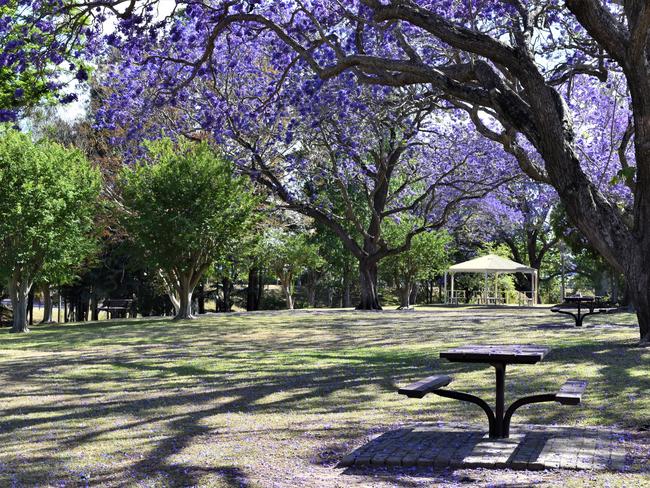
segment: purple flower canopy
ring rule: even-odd
[[[56,66],[50,75],[52,90],[61,89],[60,69],[66,69],[75,80],[86,81],[89,72],[79,61],[93,59],[102,67],[109,63],[109,71],[99,74],[111,93],[97,115],[100,127],[124,129],[124,139],[137,140],[166,133],[210,132],[241,165],[249,160],[240,143],[254,141],[257,153],[282,162],[282,177],[292,181],[327,178],[327,172],[318,172],[303,150],[286,153],[288,148],[307,147],[314,137],[335,125],[338,139],[334,149],[340,161],[335,177],[363,179],[373,167],[359,164],[377,133],[377,119],[381,117],[384,128],[391,123],[388,106],[404,95],[413,106],[439,94],[427,84],[399,90],[370,70],[355,70],[356,58],[418,59],[424,69],[444,67],[451,59],[472,61],[465,52],[455,50],[411,22],[376,22],[374,8],[381,3],[367,0],[281,0],[213,0],[203,3],[178,1],[172,15],[159,16],[157,1],[139,4],[128,14],[116,18],[110,11],[99,8],[86,11],[89,21],[77,32],[86,49],[72,50],[55,35],[72,14],[66,1],[29,1],[20,1],[13,15],[0,18],[0,37],[12,38],[0,50],[0,66],[20,72],[27,64]],[[563,93],[580,134],[577,144],[583,169],[600,190],[620,205],[628,205],[632,198],[616,148],[625,134],[630,114],[626,86],[612,61],[605,61],[610,74],[605,82],[586,76],[572,78]],[[515,170],[514,160],[498,145],[475,134],[465,111],[468,107],[440,99],[440,110],[430,117],[406,155],[429,180],[444,174],[462,156],[465,174],[472,182],[484,175],[504,176]],[[573,34],[584,32],[571,16],[563,15],[560,0],[547,0],[543,21],[537,28],[539,66],[547,78],[560,78],[563,66],[590,65],[594,60],[569,42]],[[519,18],[515,4],[494,0],[452,2],[421,0],[414,3],[459,25],[471,26],[497,38],[510,32]],[[401,113],[395,123],[400,133],[407,133],[416,123]],[[32,42],[27,43],[15,34],[30,23],[36,28]],[[518,135],[517,142],[539,160],[531,143]],[[624,153],[628,167],[634,167],[634,154],[628,148]],[[65,103],[75,100],[75,94],[63,93],[58,97]],[[112,15],[112,32],[101,34]],[[13,112],[3,109],[0,118],[11,119]],[[504,129],[496,122],[490,127],[498,132]],[[617,10],[616,2],[606,2],[609,8]]]

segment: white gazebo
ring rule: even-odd
[[[493,254],[484,256],[451,266],[445,274],[444,279],[445,303],[449,303],[449,297],[453,301],[456,296],[454,292],[454,278],[456,273],[477,273],[484,274],[485,279],[484,283],[483,298],[483,303],[487,304],[489,294],[488,279],[488,275],[495,275],[495,281],[494,292],[495,302],[498,295],[498,276],[501,274],[509,274],[522,273],[531,275],[532,288],[530,291],[533,306],[537,304],[538,281],[538,272],[536,269]],[[450,277],[451,294],[447,293],[448,274]]]

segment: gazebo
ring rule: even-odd
[[[530,274],[532,287],[530,291],[533,305],[537,305],[538,279],[538,272],[536,269],[493,254],[484,256],[451,266],[445,274],[444,279],[445,303],[449,303],[450,299],[457,302],[458,297],[455,294],[454,285],[454,278],[456,273],[477,273],[484,274],[485,279],[484,283],[483,298],[483,303],[487,304],[489,296],[488,275],[495,275],[494,298],[496,305],[498,293],[498,281],[496,278],[501,274],[512,274],[519,273]],[[451,293],[447,293],[448,274],[450,278]]]

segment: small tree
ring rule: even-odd
[[[94,220],[100,188],[100,175],[78,150],[66,148],[58,144],[47,141],[34,143],[28,135],[12,130],[6,130],[0,136],[0,225],[0,275],[7,284],[13,308],[13,332],[28,332],[26,320],[28,294],[34,282],[48,277],[52,270],[63,272],[76,266],[94,250],[96,241],[93,236]]]
[[[384,280],[396,288],[400,301],[399,309],[408,309],[414,301],[417,290],[417,281],[442,272],[449,263],[449,257],[448,248],[451,241],[450,235],[443,231],[431,231],[414,236],[410,250],[388,258],[382,263],[381,270]],[[387,221],[385,227],[385,233],[389,242],[401,242],[413,227],[412,219],[406,219],[398,223],[391,221]]]
[[[124,226],[135,241],[145,262],[157,270],[176,310],[176,319],[190,319],[193,290],[211,265],[228,251],[227,244],[247,232],[257,200],[252,193],[246,180],[235,175],[232,164],[215,151],[205,142],[197,143],[186,140],[175,142],[168,138],[146,144],[147,154],[134,168],[124,168],[121,180],[122,197],[125,208]]]
[[[283,291],[288,309],[294,309],[294,295],[296,279],[309,270],[316,270],[324,265],[324,261],[320,255],[318,245],[309,242],[306,235],[272,230],[265,237],[265,247],[269,262],[271,268],[279,280]]]

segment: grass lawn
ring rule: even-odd
[[[625,474],[604,473],[520,472],[469,470],[446,473],[418,470],[347,472],[334,466],[338,460],[371,437],[404,424],[445,421],[486,423],[483,413],[475,406],[433,396],[414,401],[395,394],[398,386],[438,371],[453,375],[453,387],[493,399],[493,370],[484,366],[449,363],[436,357],[441,349],[469,343],[536,343],[550,346],[553,352],[538,366],[510,366],[506,395],[512,398],[540,391],[555,391],[566,378],[577,377],[591,381],[581,407],[546,404],[521,408],[512,422],[617,426],[634,434],[622,440],[648,457],[650,418],[650,349],[636,348],[637,332],[634,316],[625,313],[586,319],[585,323],[597,327],[578,329],[568,326],[572,321],[543,309],[438,309],[397,312],[307,311],[246,313],[207,317],[191,322],[146,319],[33,327],[31,334],[16,335],[0,330],[0,486],[282,486],[286,487],[476,485],[495,483],[540,483],[545,486],[650,486],[650,471],[639,473],[636,465]]]

